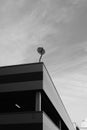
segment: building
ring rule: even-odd
[[[80,130],[87,130],[87,127],[80,127]]]
[[[87,119],[86,117],[83,121],[82,119],[80,130],[87,130]]]
[[[0,130],[8,130],[6,129],[13,130],[17,129],[16,130],[20,129],[24,130],[59,130],[75,130],[69,116],[57,91],[47,70],[44,64],[45,63],[32,63],[34,64],[14,65],[15,66],[0,67]]]

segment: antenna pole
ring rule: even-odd
[[[39,62],[41,62],[42,54],[39,59]]]

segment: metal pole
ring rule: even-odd
[[[41,54],[39,61],[40,63],[41,61],[42,55]]]

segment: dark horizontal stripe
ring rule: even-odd
[[[12,75],[8,75],[0,76],[0,84],[4,84],[11,83],[20,82],[33,81],[42,80],[43,76],[43,73],[41,72],[32,72],[34,73],[29,73],[17,74],[13,75],[12,73]]]
[[[0,129],[3,130],[8,130],[6,129],[11,130],[42,130],[43,126],[42,123],[31,123],[29,124],[30,123],[26,124],[21,123],[23,124],[14,124],[4,125],[0,125]]]

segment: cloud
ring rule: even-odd
[[[54,33],[54,29],[49,25],[41,23],[41,21],[40,21],[44,13],[45,9],[45,7],[41,4],[42,5],[37,7],[29,14],[25,14],[27,15],[22,16],[22,20],[21,18],[17,23],[13,21],[12,17],[9,17],[9,16],[2,20],[4,22],[3,27],[3,29],[1,26],[0,33],[1,33],[0,38],[0,54],[1,52],[0,60],[0,64],[2,65],[9,64],[13,64],[19,62],[24,62],[22,61],[26,58],[27,60],[27,54],[28,56],[31,52],[30,50],[31,46],[35,45],[40,44],[41,40],[46,36],[49,34]],[[12,16],[13,12],[9,13]],[[9,9],[11,5],[8,4]],[[12,10],[12,6],[11,8],[10,12]],[[12,4],[14,3],[9,3]],[[10,23],[11,21],[11,25]],[[6,5],[5,6],[6,8]],[[20,18],[20,15],[19,16]]]
[[[76,6],[81,5],[83,4],[81,3],[83,3],[87,0],[70,0],[70,3],[71,1],[73,5],[78,5]]]
[[[69,18],[67,7],[64,7],[56,8],[60,6],[56,6],[56,1],[55,2],[51,1],[37,1],[34,5],[34,1],[27,1],[22,0],[22,1],[17,0],[19,1],[11,0],[13,1],[8,0],[8,1],[1,2],[2,6],[1,5],[0,16],[2,19],[0,22],[0,33],[1,31],[0,42],[1,49],[0,53],[1,53],[0,59],[0,63],[1,65],[18,63],[23,61],[25,62],[29,61],[28,58],[31,62],[31,54],[32,54],[34,58],[33,49],[33,46],[41,45],[41,44],[46,47],[47,46],[51,46],[50,43],[46,43],[47,41],[47,37],[50,36],[56,35],[58,33],[59,36],[59,31],[61,32],[60,28],[55,26],[55,24],[59,25],[58,24],[65,21],[66,22]],[[29,3],[29,8],[31,4],[31,6],[32,8],[27,9],[27,7]],[[55,3],[53,7],[53,5],[52,3]],[[32,48],[33,52],[31,51]],[[8,59],[6,60],[3,59]]]

